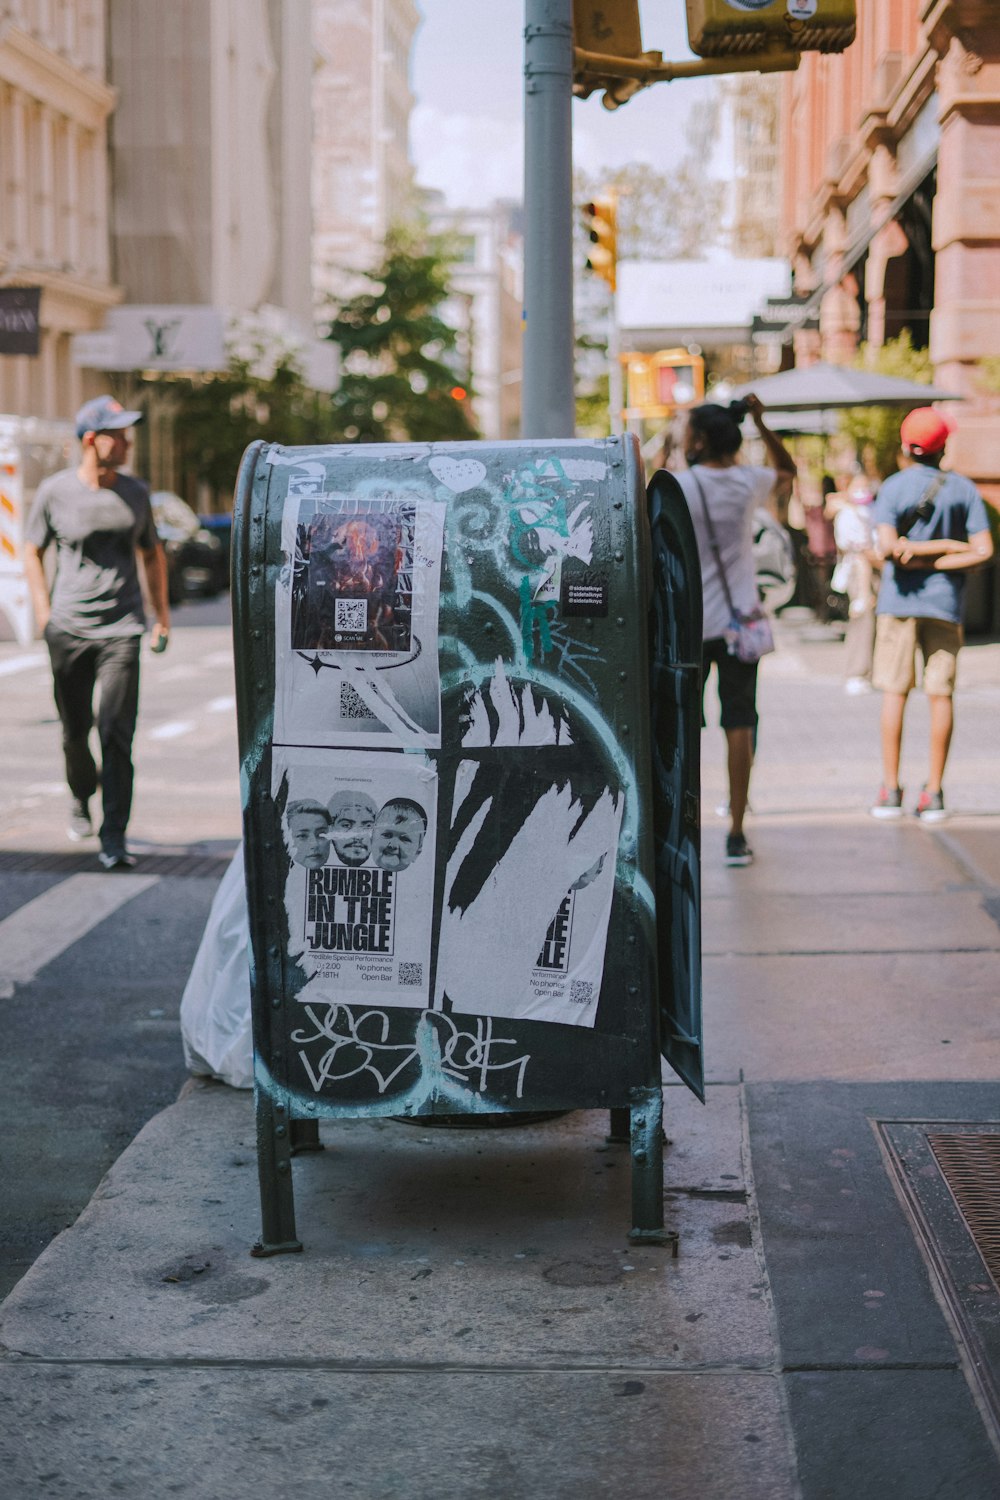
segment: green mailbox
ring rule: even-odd
[[[234,626],[252,973],[256,1108],[263,1225],[258,1255],[297,1249],[291,1158],[317,1141],[320,1118],[473,1115],[607,1107],[615,1132],[631,1142],[634,1238],[663,1242],[661,1053],[701,1098],[699,784],[701,595],[696,545],[680,487],[662,471],[645,491],[635,438],[599,441],[249,448],[239,474],[234,525]]]

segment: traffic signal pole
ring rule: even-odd
[[[572,438],[575,432],[572,226],[572,120],[573,45],[572,0],[525,0],[525,316],[522,397],[522,435],[526,438]]]

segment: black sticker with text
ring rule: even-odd
[[[606,617],[608,613],[609,599],[608,581],[606,575],[593,572],[582,572],[564,576],[561,583],[560,600],[560,612],[563,617]]]

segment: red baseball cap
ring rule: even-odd
[[[929,407],[921,407],[910,412],[903,420],[900,430],[900,439],[905,446],[918,448],[925,453],[935,453],[943,450],[948,438],[955,429],[954,421],[936,409]]]

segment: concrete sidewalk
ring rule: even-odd
[[[877,784],[877,699],[843,696],[837,645],[807,640],[786,625],[779,653],[764,664],[751,870],[723,867],[722,746],[717,730],[705,733],[704,929],[707,1108],[667,1080],[667,1222],[680,1231],[680,1254],[628,1246],[628,1151],[605,1143],[606,1116],[584,1113],[510,1130],[436,1130],[388,1121],[322,1127],[326,1151],[296,1159],[296,1211],[305,1254],[255,1262],[247,1253],[259,1227],[251,1099],[219,1085],[193,1083],[121,1156],[76,1225],[56,1239],[0,1308],[0,1470],[11,1498],[347,1496],[431,1500],[500,1497],[744,1500],[985,1497],[1000,1495],[1000,1467],[972,1367],[978,1347],[949,1312],[888,1165],[902,1121],[1000,1122],[1000,1017],[995,1004],[1000,905],[1000,645],[967,650],[948,796],[957,816],[939,829],[874,823],[863,813]],[[904,762],[914,798],[927,721],[917,699]],[[981,1269],[977,1304],[986,1319],[1000,1297]]]

